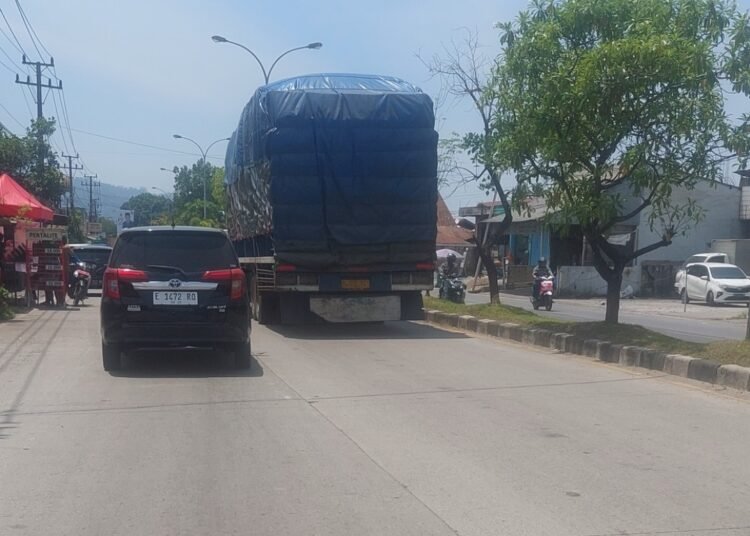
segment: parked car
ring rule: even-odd
[[[233,352],[235,367],[247,369],[250,365],[250,315],[246,279],[233,246],[226,234],[220,230],[194,227],[154,227],[126,229],[119,235],[105,272],[100,314],[103,364],[105,370],[115,370],[121,367],[121,353],[128,349],[162,347],[210,347]]]
[[[686,284],[680,287],[678,291],[683,299],[703,301],[710,305],[722,303],[750,303],[750,278],[737,266],[725,263],[692,263],[687,267],[685,280]]]
[[[682,289],[685,285],[684,281],[686,269],[689,266],[696,263],[728,263],[730,262],[726,254],[720,253],[701,253],[692,256],[686,260],[676,274],[674,286],[678,294],[680,294]]]
[[[84,244],[71,244],[67,246],[73,256],[83,263],[82,268],[90,273],[91,276],[90,289],[98,289],[102,288],[103,275],[107,265],[112,249],[111,247],[106,245]]]

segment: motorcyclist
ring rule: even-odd
[[[458,276],[458,270],[457,259],[456,255],[451,253],[447,256],[447,260],[445,264],[441,268],[441,274],[444,278],[449,277]]]
[[[541,279],[546,277],[550,277],[553,275],[544,257],[540,257],[538,263],[534,268],[532,273],[533,281],[533,287],[532,296],[534,300],[537,300],[539,296],[539,291],[541,284]]]

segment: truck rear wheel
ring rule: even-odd
[[[280,322],[280,303],[279,296],[274,293],[259,293],[257,301],[257,307],[254,306],[254,318],[261,324],[276,324]]]

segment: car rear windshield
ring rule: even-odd
[[[158,265],[178,267],[186,272],[200,272],[208,270],[238,267],[238,262],[233,247],[227,237],[218,233],[171,231],[162,232],[153,231],[140,233],[126,233],[119,238],[112,256],[111,266],[118,268],[146,269],[150,266]]]
[[[746,279],[747,275],[738,268],[734,267],[714,267],[710,269],[713,279]]]
[[[103,265],[107,264],[110,256],[110,250],[105,249],[83,248],[73,248],[72,253],[81,261]]]

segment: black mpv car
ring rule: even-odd
[[[220,230],[194,227],[142,227],[124,230],[117,239],[104,275],[101,306],[101,327],[103,366],[106,371],[121,368],[121,352],[136,348],[183,347],[211,347],[233,351],[236,368],[250,367],[250,316],[245,275],[239,264],[236,253],[226,234]]]

